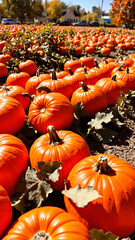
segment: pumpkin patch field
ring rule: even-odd
[[[14,25],[0,26],[0,239],[5,240],[94,240],[118,240],[122,239],[135,240],[135,235],[135,98],[135,30],[101,27],[70,27],[54,26],[49,23],[45,25]]]

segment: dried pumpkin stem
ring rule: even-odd
[[[35,89],[39,92],[39,93],[44,90],[45,91],[48,93],[52,92],[48,87],[44,86],[40,86]]]
[[[74,75],[74,74],[71,68],[68,68],[68,71],[70,75]]]
[[[49,134],[50,139],[49,144],[50,145],[54,146],[57,145],[64,143],[62,142],[64,141],[60,138],[59,137],[55,129],[52,125],[49,125],[47,128],[47,130]]]
[[[116,81],[116,77],[117,77],[115,73],[111,78],[111,80]]]
[[[47,234],[43,232],[38,232],[33,236],[32,240],[51,240],[49,234]]]
[[[88,86],[83,82],[79,82],[79,85],[83,88],[81,89],[85,92],[89,90]]]
[[[54,69],[51,71],[52,75],[52,80],[57,80],[56,71]]]
[[[103,155],[100,155],[98,159],[98,162],[95,164],[93,170],[94,168],[94,171],[99,173],[100,174],[108,174],[111,170],[111,168],[108,164],[108,160],[107,156]]]

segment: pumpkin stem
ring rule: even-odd
[[[56,71],[54,69],[51,71],[52,75],[52,80],[57,80]]]
[[[111,168],[108,164],[108,160],[107,156],[103,155],[100,155],[98,158],[98,162],[95,164],[93,170],[94,168],[94,171],[99,173],[100,174],[108,174],[111,170]]]
[[[88,74],[87,69],[86,65],[85,67],[84,65],[84,74]]]
[[[126,67],[126,73],[129,74],[129,69],[130,68]]]
[[[116,81],[116,77],[117,77],[115,73],[111,78],[111,80]]]
[[[118,70],[119,71],[123,71],[122,68],[122,66],[123,68],[125,64],[123,63],[119,65]]]
[[[55,129],[52,125],[49,125],[47,128],[47,130],[49,134],[50,140],[49,145],[55,146],[56,145],[62,144],[63,142],[63,140],[59,138],[59,137]]]
[[[74,74],[71,68],[68,68],[68,70],[70,75],[74,75]]]
[[[32,240],[50,240],[50,235],[43,232],[38,232],[33,236]]]
[[[30,95],[30,94],[26,92],[22,92],[22,96],[27,97],[28,97],[32,102],[36,96],[37,95],[32,94],[34,95]]]
[[[44,86],[40,86],[35,89],[39,92],[39,93],[44,90],[45,91],[48,93],[52,92],[48,87]]]
[[[83,82],[79,82],[79,85],[83,88],[81,89],[85,92],[89,90],[88,86]]]
[[[96,68],[99,68],[99,65],[96,59],[94,62]]]
[[[15,74],[16,73],[20,73],[20,70],[16,67],[14,67]]]

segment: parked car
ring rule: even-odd
[[[91,26],[99,26],[100,25],[98,21],[92,21],[88,24]]]
[[[71,22],[69,21],[60,21],[62,22],[57,22],[56,25],[65,26],[70,26],[71,24]]]
[[[2,24],[7,25],[17,24],[21,24],[21,22],[15,20],[10,18],[3,18],[1,22]]]
[[[74,26],[87,26],[87,22],[85,21],[80,21],[75,23],[71,24]]]

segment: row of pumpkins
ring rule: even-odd
[[[121,238],[131,235],[135,229],[135,169],[126,161],[111,155],[101,154],[91,156],[89,147],[81,136],[68,130],[72,124],[74,116],[73,104],[77,104],[77,102],[83,102],[84,108],[86,112],[86,118],[93,117],[97,112],[106,110],[107,106],[115,104],[121,90],[126,93],[130,90],[135,90],[135,56],[132,55],[125,60],[121,58],[117,64],[113,59],[105,60],[98,65],[92,57],[82,57],[78,60],[70,60],[65,63],[64,67],[64,71],[53,71],[49,74],[36,74],[37,70],[36,64],[31,60],[22,63],[19,73],[15,72],[7,76],[6,80],[6,84],[0,87],[0,164],[0,236],[3,236],[2,240],[21,239],[42,240],[61,239],[65,240],[74,239],[87,240],[91,238],[88,230],[95,229],[103,229],[105,232],[110,231]],[[12,209],[10,199],[16,192],[15,186],[19,181],[20,177],[26,170],[29,165],[38,170],[38,161],[53,162],[53,160],[62,162],[62,169],[59,170],[59,180],[55,182],[50,181],[51,188],[56,191],[62,191],[64,187],[63,179],[66,179],[68,183],[68,188],[73,188],[78,185],[83,188],[90,186],[99,193],[100,197],[90,203],[84,208],[77,207],[70,198],[64,196],[65,205],[67,212],[62,209],[55,207],[44,207],[34,209],[24,214],[11,226],[12,216]],[[42,135],[35,140],[30,149],[29,153],[23,142],[14,135],[24,126],[26,110],[31,126]]]

